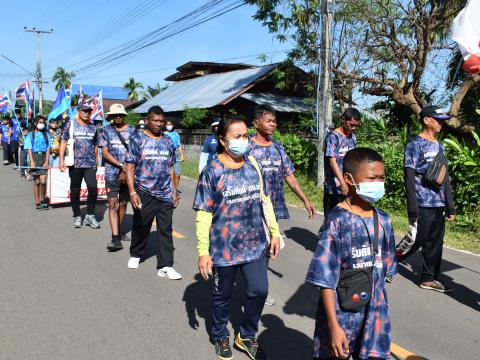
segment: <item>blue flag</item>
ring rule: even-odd
[[[70,104],[66,95],[64,86],[62,85],[59,91],[56,99],[52,106],[51,112],[50,113],[48,117],[48,121],[55,119],[61,115],[66,111],[69,111],[70,107]]]

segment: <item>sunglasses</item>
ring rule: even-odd
[[[86,109],[88,110],[79,109],[83,112],[88,113],[92,113],[93,110],[91,109]]]

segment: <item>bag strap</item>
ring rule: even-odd
[[[378,250],[379,230],[379,225],[378,214],[375,208],[373,208],[373,214],[374,226],[374,230],[373,249],[374,255],[375,257],[377,253],[378,255]]]
[[[251,154],[248,158],[256,170],[260,180],[260,192],[263,198],[264,195],[263,186],[263,177],[257,161],[256,160]]]
[[[128,145],[127,145],[125,140],[118,129],[115,127],[111,127],[113,128],[115,132],[122,144],[127,150],[127,151],[129,150]]]

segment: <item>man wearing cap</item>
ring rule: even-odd
[[[207,137],[203,145],[202,150],[199,161],[199,175],[205,166],[211,161],[213,157],[217,152],[218,140],[217,135],[217,131],[220,119],[215,117],[210,127],[212,134]]]
[[[102,149],[102,154],[105,161],[105,181],[109,211],[109,221],[112,233],[112,240],[107,246],[107,250],[112,252],[123,249],[121,241],[121,226],[126,211],[129,198],[128,187],[126,183],[126,164],[125,160],[128,150],[128,146],[130,139],[136,132],[135,127],[126,123],[124,118],[128,115],[122,104],[111,104],[110,111],[106,114],[112,123],[105,128],[99,138],[99,145]]]
[[[440,292],[448,292],[453,291],[444,286],[438,279],[440,273],[445,227],[445,217],[450,221],[455,220],[455,209],[449,176],[447,172],[445,184],[439,188],[428,184],[423,176],[430,164],[437,158],[437,154],[443,155],[445,152],[443,147],[436,138],[442,128],[444,121],[451,117],[440,110],[438,106],[427,106],[420,112],[420,119],[422,126],[421,132],[409,142],[405,150],[404,162],[405,172],[405,185],[407,196],[407,208],[410,225],[417,228],[415,242],[411,249],[403,256],[398,259],[402,260],[414,253],[418,248],[422,246],[423,266],[420,287]]]
[[[145,121],[144,119],[140,119],[138,123],[138,127],[137,131],[139,132],[143,132],[146,126],[145,125]]]
[[[65,153],[67,149],[67,144],[70,137],[70,133],[73,133],[73,149],[74,161],[73,165],[68,167],[71,182],[70,187],[70,199],[72,207],[74,219],[73,227],[78,228],[82,227],[82,221],[80,209],[80,195],[82,180],[87,184],[88,193],[87,200],[87,212],[85,218],[85,223],[92,228],[99,228],[100,226],[94,215],[97,196],[97,182],[96,178],[97,160],[97,134],[95,125],[92,123],[90,117],[93,110],[92,106],[83,100],[77,107],[78,111],[76,117],[68,121],[65,125],[62,132],[59,155],[59,167],[62,172],[66,172],[65,157]]]

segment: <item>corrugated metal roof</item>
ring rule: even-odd
[[[248,90],[255,82],[267,74],[277,66],[277,64],[216,74],[207,75],[173,84],[159,94],[133,110],[135,113],[146,113],[150,107],[157,105],[167,112],[181,111],[187,108],[209,108],[221,104],[225,104],[243,92]]]
[[[279,112],[291,112],[300,113],[307,112],[311,110],[311,105],[308,104],[308,99],[293,97],[282,96],[268,93],[243,93],[240,97],[254,102],[259,105],[269,105]]]
[[[79,90],[81,86],[83,93],[90,95],[88,96],[93,96],[97,94],[102,90],[102,95],[104,99],[121,100],[128,100],[128,92],[121,87],[106,86],[88,85],[72,84],[72,93],[75,94],[79,93]]]

